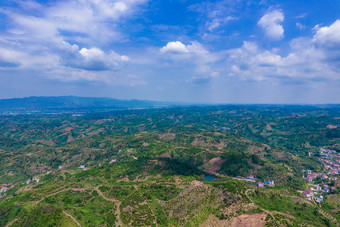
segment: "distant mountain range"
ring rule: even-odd
[[[0,99],[0,112],[33,112],[66,111],[75,111],[98,110],[108,110],[127,109],[148,108],[167,107],[177,105],[179,105],[175,103],[150,101],[140,100],[121,100],[112,98],[94,97],[61,96],[57,97],[28,97],[24,98],[4,99]]]
[[[0,99],[0,113],[31,113],[35,112],[42,113],[77,112],[103,111],[118,110],[151,108],[169,107],[180,106],[188,106],[192,105],[197,106],[207,106],[226,105],[228,104],[194,104],[175,102],[149,101],[145,100],[125,100],[103,97],[88,97],[66,96],[39,96],[41,97],[32,96],[32,97],[5,99]],[[281,108],[311,108],[340,109],[340,104],[316,104],[312,105],[280,104],[229,104],[229,105],[268,106]]]

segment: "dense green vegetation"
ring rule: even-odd
[[[295,201],[300,196],[293,191],[305,189],[306,183],[302,176],[302,168],[320,172],[324,168],[320,163],[316,152],[322,147],[340,151],[340,111],[336,106],[324,108],[300,106],[249,106],[178,107],[174,108],[95,112],[83,115],[61,114],[0,115],[0,186],[17,185],[0,199],[0,226],[4,226],[13,220],[13,226],[59,226],[75,225],[69,214],[83,226],[111,226],[115,224],[137,226],[145,225],[152,226],[168,226],[199,225],[207,221],[220,222],[231,222],[243,214],[251,215],[265,213],[267,225],[277,224],[296,225],[303,223],[315,223],[320,226],[333,224],[310,204]],[[262,181],[273,180],[278,188],[251,193],[250,197],[255,202],[253,206],[246,194],[247,190],[253,190],[256,184],[227,177],[239,178],[253,175]],[[326,198],[324,209],[331,214],[337,210],[338,203]],[[202,183],[205,175],[215,175],[219,177],[216,181]],[[27,185],[22,182],[41,176],[40,183],[34,182]],[[276,191],[287,187],[293,190],[283,194]],[[81,164],[89,168],[86,172],[78,168]],[[262,210],[282,212],[272,215]],[[309,158],[308,152],[314,152]],[[54,171],[47,175],[46,171]],[[62,171],[57,168],[63,166]],[[338,127],[326,127],[330,125]]]
[[[267,171],[261,171],[253,165],[261,165],[268,166],[267,159],[271,163],[290,166],[291,170],[297,174],[301,174],[300,169],[321,170],[317,157],[306,158],[307,151],[317,151],[321,146],[339,150],[339,128],[329,129],[326,125],[338,125],[339,119],[334,118],[340,114],[338,109],[322,109],[315,107],[304,107],[294,106],[290,107],[268,106],[222,106],[220,107],[200,107],[118,111],[105,113],[88,114],[79,117],[66,114],[58,115],[34,115],[0,116],[0,183],[12,183],[22,180],[26,180],[38,174],[57,169],[60,164],[67,168],[73,168],[81,164],[91,166],[107,162],[114,158],[121,162],[128,162],[135,158],[146,158],[167,157],[176,171],[178,166],[201,166],[209,159],[216,157],[223,157],[233,162],[230,168],[221,167],[221,172],[230,175],[245,175],[258,172],[261,178],[266,178]],[[271,177],[284,174],[288,170],[271,164]],[[187,171],[187,167],[177,171]],[[185,174],[192,175],[192,170]],[[232,156],[226,152],[234,152]],[[245,163],[250,159],[252,163]]]
[[[298,197],[294,196],[290,196],[285,193],[277,190],[271,191],[258,191],[252,194],[253,200],[263,208],[270,211],[276,211],[285,213],[291,215],[297,219],[299,219],[301,223],[306,222],[312,225],[326,226],[331,225],[331,222],[326,218],[319,212],[317,207],[311,205],[311,203],[304,201]],[[299,222],[296,219],[295,222]]]

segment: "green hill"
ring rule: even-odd
[[[136,110],[96,111],[81,115],[67,114],[21,114],[0,116],[0,186],[15,186],[1,195],[0,202],[0,226],[77,226],[77,222],[80,226],[235,226],[256,223],[260,226],[335,226],[339,220],[338,208],[339,202],[337,190],[325,195],[325,200],[321,208],[308,201],[297,191],[306,189],[306,182],[303,178],[302,170],[310,169],[314,172],[325,171],[318,152],[322,148],[339,150],[339,109],[330,107],[325,108],[296,106],[231,106],[180,107]],[[257,188],[255,183],[245,179],[250,175],[255,176],[258,181],[274,180],[276,188]],[[205,177],[210,175],[218,178],[212,182],[205,181]],[[82,164],[89,170],[79,169]],[[26,180],[34,180],[27,185]],[[39,182],[33,179],[40,176]]]

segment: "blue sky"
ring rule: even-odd
[[[0,98],[7,98],[31,96],[53,96],[68,95],[110,97],[125,99],[139,99],[204,103],[340,103],[340,0],[301,0],[297,1],[251,0],[196,1],[182,0],[44,0],[0,0]]]

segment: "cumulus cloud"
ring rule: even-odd
[[[168,42],[166,46],[165,46],[160,49],[161,53],[168,53],[166,52],[175,53],[188,53],[189,51],[187,47],[182,43],[179,41],[176,41],[172,42]]]
[[[173,42],[168,42],[167,45],[166,45],[159,49],[161,53],[173,59],[174,60],[192,60],[206,63],[213,62],[217,60],[217,55],[216,57],[213,53],[212,55],[208,50],[206,50],[202,44],[196,41],[191,42],[191,44],[186,45],[179,41],[171,41]]]
[[[4,48],[0,48],[0,68],[15,68],[20,66],[21,64],[20,60],[19,60],[21,56],[21,53],[16,51],[10,50]]]
[[[170,58],[178,64],[194,65],[194,74],[189,82],[202,81],[209,81],[213,78],[218,77],[219,73],[210,66],[221,57],[216,54],[211,53],[199,42],[195,41],[190,44],[186,45],[179,41],[173,41],[166,43],[168,44],[160,48],[160,52],[166,57]]]
[[[339,50],[340,46],[340,20],[336,20],[334,23],[329,26],[321,27],[316,27],[317,31],[313,39],[316,45],[321,46],[319,47],[331,49],[336,48]]]
[[[140,5],[148,0],[73,0],[69,1],[63,0],[61,1],[55,1],[48,4],[41,4],[37,1],[18,1],[18,8],[13,8],[9,7],[0,9],[2,13],[6,14],[9,19],[7,26],[7,30],[0,35],[0,47],[7,51],[0,52],[0,67],[18,67],[31,70],[40,70],[41,74],[44,72],[58,72],[59,78],[63,75],[70,78],[88,79],[95,78],[99,78],[92,75],[91,71],[118,70],[123,63],[129,61],[129,57],[125,55],[120,55],[113,50],[107,49],[107,42],[111,43],[122,39],[124,35],[117,28],[122,19],[130,17],[134,15]],[[5,53],[16,53],[16,57],[12,59]],[[85,73],[88,72],[90,76],[86,78]],[[59,73],[61,68],[65,73]]]
[[[63,40],[60,45],[60,60],[62,65],[93,71],[100,71],[113,69],[116,70],[118,66],[125,62],[129,61],[128,57],[124,55],[121,56],[113,51],[106,53],[102,50],[96,47],[90,48],[79,48],[79,46],[75,44],[71,45]]]
[[[258,25],[264,30],[266,37],[267,37],[272,40],[279,40],[283,38],[284,34],[284,30],[282,25],[281,24],[284,20],[284,16],[282,12],[278,10],[274,10],[266,14],[258,21]]]
[[[340,46],[340,20],[336,20],[334,23],[329,26],[319,27],[319,26],[315,28],[316,33],[311,41],[311,42],[319,51],[320,57],[322,57],[323,61],[327,63],[327,65],[328,65],[332,66],[335,71],[336,69],[339,73],[340,71],[340,50],[339,52]]]
[[[317,32],[313,39],[304,37],[293,39],[290,43],[290,53],[286,56],[280,55],[278,49],[267,50],[260,48],[255,42],[244,42],[242,47],[234,49],[229,51],[229,57],[227,61],[229,65],[229,76],[238,76],[244,80],[251,80],[262,81],[266,80],[277,81],[295,81],[316,80],[320,81],[325,80],[340,80],[340,75],[338,66],[340,62],[333,59],[331,61],[329,57],[334,55],[329,51],[325,51],[324,46],[322,46],[323,42],[318,43],[323,35]],[[324,27],[320,29],[322,33],[326,33],[330,32],[333,34],[337,32],[337,29],[334,30],[334,24],[328,27]],[[333,41],[332,46],[336,45],[339,40],[327,37],[329,39]]]

